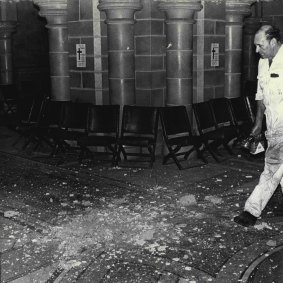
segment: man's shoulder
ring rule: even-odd
[[[280,70],[282,71],[283,67],[283,45],[281,45],[280,50],[279,48],[278,52],[274,58],[272,66],[272,69],[277,70],[277,71]]]
[[[279,58],[277,59],[282,60],[283,58],[283,45],[281,45],[278,51],[278,56]]]

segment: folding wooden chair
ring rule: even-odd
[[[77,147],[78,139],[87,135],[87,122],[89,107],[89,103],[80,103],[68,102],[63,105],[62,114],[59,124],[59,128],[50,129],[50,134],[54,141],[54,145],[51,154],[53,156],[60,150],[64,152],[66,149],[70,149],[72,147]],[[70,142],[75,142],[76,146],[70,146]]]
[[[19,101],[17,110],[18,120],[18,125],[16,126],[16,130],[19,134],[19,136],[13,145],[16,145],[23,137],[25,140],[25,142],[22,148],[24,149],[32,142],[34,142],[33,130],[36,128],[39,122],[40,116],[42,112],[44,101],[41,97],[25,97]]]
[[[64,106],[64,104],[69,103],[65,101],[56,101],[49,99],[51,98],[46,98],[44,102],[42,111],[37,125],[33,128],[32,132],[33,138],[36,142],[34,149],[35,150],[43,143],[47,144],[48,145],[52,148],[54,147],[54,138],[52,134],[53,130],[59,128],[60,121],[61,119]]]
[[[78,140],[78,144],[81,149],[79,160],[81,163],[85,154],[90,154],[93,159],[94,154],[108,154],[112,155],[112,164],[115,165],[117,154],[117,142],[119,134],[119,121],[120,105],[91,105],[89,109],[88,124],[87,130],[88,134],[87,136],[81,137]],[[99,146],[105,147],[106,150],[98,152],[94,147],[98,147]]]
[[[203,157],[202,152],[200,148],[203,144],[200,136],[196,136],[192,134],[191,126],[187,112],[186,107],[184,106],[174,106],[170,107],[164,107],[160,108],[160,116],[163,134],[164,140],[169,152],[163,159],[163,164],[166,164],[171,157],[176,164],[179,170],[182,170],[183,168],[178,157],[183,156],[185,161],[194,150],[197,152],[197,156],[205,163],[207,163],[206,159]]]
[[[217,162],[220,161],[216,154],[220,155],[216,148],[220,145],[223,145],[226,150],[231,154],[233,153],[228,144],[230,136],[227,137],[225,131],[218,127],[209,101],[204,101],[206,102],[201,102],[193,104],[193,109],[197,124],[197,126],[201,139],[205,146],[205,150],[206,148]]]
[[[236,125],[234,122],[233,116],[231,110],[228,99],[223,97],[224,98],[220,98],[212,99],[209,102],[215,118],[216,126],[217,129],[223,131],[225,138],[227,142],[231,141],[233,139],[238,138],[238,133]]]
[[[238,141],[248,137],[250,133],[254,123],[254,116],[252,111],[248,103],[247,97],[242,96],[240,97],[232,98],[228,99],[229,104],[231,109],[232,116],[238,132]]]
[[[118,140],[118,154],[116,160],[116,164],[119,163],[121,151],[123,155],[125,160],[127,160],[129,156],[133,156],[149,158],[150,166],[151,168],[155,160],[155,152],[157,136],[158,128],[159,109],[157,107],[137,106],[133,106],[125,105],[123,108],[122,121],[121,132],[120,136]],[[137,152],[130,151],[129,148],[137,148],[141,150]],[[144,153],[142,150],[145,148],[147,149],[148,153]]]

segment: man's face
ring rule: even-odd
[[[264,58],[272,59],[274,55],[273,53],[272,40],[267,40],[266,37],[265,33],[262,31],[261,31],[256,34],[254,39],[254,43],[256,47],[256,53],[260,53],[258,54],[262,57],[260,58],[266,59]]]

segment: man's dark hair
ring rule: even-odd
[[[269,25],[264,25],[258,30],[260,31],[264,31],[266,36],[266,39],[270,41],[270,40],[274,38],[275,39],[279,42],[281,42],[281,37],[279,28],[275,27],[277,26]]]

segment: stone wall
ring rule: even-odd
[[[70,79],[70,94],[72,100],[85,101],[96,103],[95,90],[94,63],[94,52],[93,7],[93,0],[70,0],[68,3],[68,41],[69,57]],[[76,44],[86,44],[86,67],[77,67],[76,60]]]
[[[262,14],[263,20],[269,23],[271,23],[279,27],[281,31],[281,35],[283,39],[283,12],[282,14],[283,8],[283,1],[279,0],[275,0],[273,1],[263,2],[262,5],[263,5],[262,10]]]

